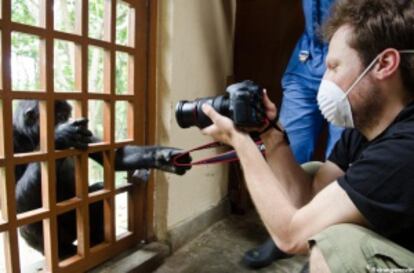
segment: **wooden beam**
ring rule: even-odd
[[[16,273],[20,272],[20,268],[18,244],[16,207],[15,196],[15,170],[13,162],[7,159],[13,158],[13,136],[12,113],[11,79],[11,68],[7,61],[2,61],[3,95],[3,124],[4,148],[4,155],[6,160],[5,169],[6,193],[6,206],[4,209],[5,215],[8,225],[8,230],[5,237],[5,254],[6,270],[7,272]],[[2,45],[2,60],[11,60],[11,31],[12,27],[11,20],[11,0],[3,0],[2,19],[1,32],[2,30],[2,37],[1,41]]]
[[[147,44],[148,44],[147,65],[147,78],[148,82],[146,88],[147,92],[147,96],[145,100],[146,104],[146,117],[145,124],[147,125],[145,131],[146,144],[151,145],[155,144],[156,140],[157,117],[156,113],[157,95],[157,38],[158,28],[157,24],[158,20],[158,0],[151,0],[147,11],[147,15],[149,23],[146,27],[145,33],[148,33]],[[145,230],[145,240],[150,241],[155,239],[154,224],[154,200],[155,182],[154,175],[152,175],[146,188],[142,190],[145,197],[145,220],[146,229]],[[136,33],[140,33],[145,30],[137,29]],[[141,43],[144,41],[137,41],[137,43]]]

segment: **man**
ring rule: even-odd
[[[323,41],[319,31],[321,26],[327,19],[334,0],[302,0],[302,5],[305,21],[305,28],[303,33],[296,45],[282,79],[283,97],[280,112],[280,121],[289,136],[291,150],[297,162],[301,164],[312,160],[316,144],[319,137],[326,122],[323,117],[318,107],[316,98],[321,81],[326,68],[325,64],[325,60],[328,49],[328,45]],[[243,258],[243,263],[250,268],[258,268],[266,266],[270,264],[275,260],[287,257],[286,254],[280,251],[270,238],[263,244],[246,252]],[[329,155],[344,129],[328,123],[328,134],[325,153],[327,159]]]
[[[291,254],[310,253],[310,272],[384,272],[397,269],[404,269],[408,272],[414,272],[414,240],[412,234],[414,230],[414,22],[414,0],[338,0],[326,27],[326,38],[330,43],[326,70],[318,95],[318,100],[322,112],[329,121],[348,128],[336,145],[332,154],[312,179],[296,163],[292,153],[281,132],[275,129],[268,130],[261,135],[266,147],[266,160],[262,157],[255,144],[247,133],[237,130],[230,119],[220,115],[207,105],[203,105],[203,111],[215,122],[202,132],[234,147],[240,159],[248,188],[257,209],[266,227],[276,244],[284,251]],[[276,109],[265,94],[266,114],[271,121],[276,117]]]

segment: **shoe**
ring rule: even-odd
[[[309,262],[307,262],[301,270],[300,273],[309,273]]]
[[[275,244],[271,238],[269,238],[261,245],[257,247],[247,251],[244,255],[242,259],[242,263],[247,267],[253,269],[258,269],[270,265],[273,261],[285,258],[290,257],[290,256],[279,249]]]

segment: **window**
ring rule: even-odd
[[[83,272],[147,238],[145,227],[147,188],[130,182],[131,173],[123,172],[116,174],[111,163],[116,148],[129,144],[143,144],[146,136],[144,115],[145,111],[148,74],[147,63],[149,6],[145,0],[53,0],[0,0],[0,211],[0,272],[16,273],[30,265],[32,254],[19,234],[19,229],[30,224],[37,224],[43,228],[44,244],[44,267],[51,272]],[[55,101],[65,100],[73,107],[73,118],[85,117],[89,119],[89,129],[103,141],[90,145],[86,151],[74,149],[54,150],[54,113]],[[27,153],[18,153],[13,147],[13,113],[20,100],[36,100],[39,106],[38,116],[40,127],[39,146]],[[41,200],[32,210],[17,213],[15,191],[16,167],[37,162],[41,170]],[[59,237],[57,226],[59,217],[65,214],[72,214],[76,222],[76,254],[60,260],[57,241]],[[61,178],[56,176],[58,161],[69,158],[74,163],[76,196],[65,200],[56,201],[56,188]],[[92,247],[88,241],[89,205],[104,202],[104,242]],[[101,151],[104,159],[103,167],[89,159],[88,154]],[[104,188],[88,194],[88,186],[96,181],[103,181]]]

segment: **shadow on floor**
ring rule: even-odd
[[[243,254],[246,250],[256,246],[265,241],[268,236],[258,216],[253,212],[242,216],[232,215],[214,225],[188,244],[166,259],[164,263],[154,273],[240,273],[248,272],[271,273],[295,273],[300,271],[306,261],[306,257],[295,257],[279,261],[266,268],[259,270],[250,270],[244,267],[240,261]]]

